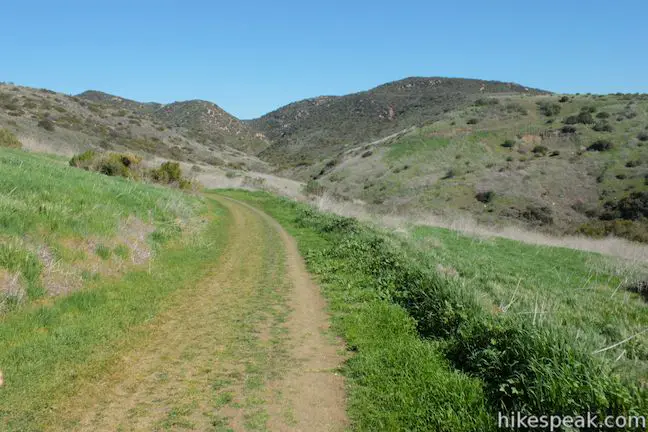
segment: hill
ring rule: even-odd
[[[492,94],[524,94],[533,95],[547,93],[542,91],[528,88],[516,84],[481,80],[431,77],[427,78],[416,77],[388,83],[370,90],[343,96],[326,96],[295,102],[249,122],[273,142],[260,156],[282,167],[311,164],[319,158],[332,156],[352,145],[384,137],[398,131],[414,126],[420,126],[437,118],[444,113],[467,106],[480,96]]]
[[[0,83],[0,126],[8,129],[20,137],[26,147],[67,155],[90,149],[98,149],[120,151],[131,151],[153,158],[157,157],[188,162],[261,171],[267,171],[267,164],[248,152],[255,148],[263,148],[264,140],[247,126],[213,104],[200,101],[194,101],[165,105],[154,103],[142,103],[96,91],[88,91],[74,97],[44,89],[37,89]]]
[[[309,192],[326,193],[344,201],[359,201],[373,212],[426,216],[431,214],[454,220],[468,216],[484,223],[504,226],[519,223],[553,233],[580,233],[596,236],[615,234],[635,240],[648,241],[648,175],[646,147],[648,140],[648,95],[557,95],[511,83],[455,78],[410,78],[346,96],[327,96],[295,102],[253,121],[240,121],[211,102],[196,100],[168,104],[142,103],[92,90],[73,97],[45,90],[0,84],[0,125],[17,134],[28,147],[68,154],[91,148],[136,152],[149,157],[180,160],[210,178],[208,184],[225,184],[243,171],[273,173],[299,181],[310,181]]]
[[[155,110],[151,115],[169,127],[175,127],[184,129],[188,135],[205,144],[225,145],[250,154],[256,154],[265,149],[269,144],[263,134],[253,131],[250,127],[211,102],[196,100],[191,101],[177,102],[162,106]]]
[[[520,222],[545,230],[562,233],[575,231],[593,235],[606,235],[610,232],[637,240],[648,241],[643,221],[648,212],[648,95],[576,95],[572,96],[499,94],[477,99],[470,104],[441,114],[435,120],[388,139],[359,145],[301,169],[298,175],[318,182],[325,190],[341,199],[362,200],[376,210],[407,215],[436,213],[455,219],[461,214],[470,213],[480,221],[503,225]]]
[[[78,98],[87,100],[96,103],[106,104],[111,106],[129,110],[143,114],[146,113],[152,113],[158,109],[163,105],[155,102],[144,103],[135,101],[95,90],[88,90],[77,95]]]

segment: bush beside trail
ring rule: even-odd
[[[158,168],[152,169],[148,169],[142,166],[142,160],[139,156],[128,153],[100,152],[93,150],[88,150],[71,158],[69,162],[70,166],[101,173],[110,176],[117,176],[131,179],[141,181],[147,180],[155,183],[174,186],[183,189],[190,189],[195,186],[188,178],[184,177],[179,163],[167,161],[162,163]]]
[[[9,148],[22,148],[22,144],[18,138],[10,131],[8,129],[0,128],[0,147]]]

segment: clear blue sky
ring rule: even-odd
[[[560,92],[648,92],[648,1],[589,1],[429,1],[266,1],[262,2],[178,1],[38,1],[4,2],[0,8],[0,80],[75,94],[93,88],[137,100],[167,102],[197,98],[210,100],[243,119],[255,117],[289,102],[324,94],[345,94],[409,76],[450,76],[503,80]]]

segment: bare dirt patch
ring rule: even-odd
[[[273,390],[280,393],[289,400],[293,415],[287,423],[285,416],[274,415],[270,417],[268,424],[270,431],[330,431],[343,430],[348,423],[346,415],[346,400],[343,376],[338,372],[344,358],[339,352],[344,348],[340,339],[332,342],[329,334],[330,318],[326,311],[327,305],[318,287],[312,280],[299,253],[295,240],[274,220],[254,208],[248,207],[262,216],[279,232],[286,251],[287,267],[288,276],[293,287],[289,304],[292,311],[287,322],[287,328],[291,345],[290,352],[292,359],[297,362],[287,372],[283,378],[272,385]],[[275,413],[279,412],[281,407],[271,405],[268,410]]]

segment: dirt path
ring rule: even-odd
[[[306,271],[293,239],[271,218],[253,207],[227,198],[218,199],[228,210],[231,220],[227,245],[207,277],[193,288],[181,290],[165,313],[157,317],[143,330],[146,337],[132,349],[125,353],[112,372],[86,385],[77,396],[57,407],[65,415],[58,415],[50,430],[127,431],[138,430],[199,430],[342,431],[346,426],[344,381],[336,371],[343,359],[339,353],[341,346],[326,334],[328,323],[324,300]]]

